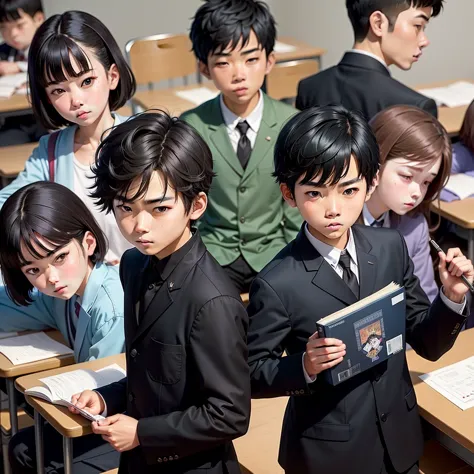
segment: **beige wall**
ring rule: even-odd
[[[442,14],[433,19],[427,30],[431,44],[425,51],[420,61],[408,73],[392,67],[393,76],[410,85],[448,79],[467,78],[474,79],[474,29],[471,22],[474,17],[474,0],[447,0]],[[323,67],[331,66],[338,62],[344,51],[352,46],[353,38],[351,26],[346,14],[345,0],[276,0],[273,5],[273,10],[279,24],[279,31],[281,35],[293,36],[317,46],[327,49],[328,53],[323,59]]]

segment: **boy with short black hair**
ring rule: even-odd
[[[405,287],[406,309],[406,340],[418,354],[430,360],[436,360],[452,347],[466,320],[465,299],[468,288],[459,277],[463,274],[472,282],[474,274],[472,263],[457,249],[449,249],[446,255],[440,254],[439,272],[442,288],[431,306],[415,275],[403,237],[395,230],[354,225],[374,187],[379,166],[379,151],[374,135],[362,117],[339,106],[308,109],[292,118],[284,127],[275,146],[275,173],[285,200],[299,211],[305,221],[297,237],[255,278],[250,291],[249,359],[253,397],[260,398],[291,395],[283,424],[279,461],[287,474],[418,473],[417,463],[423,451],[423,440],[415,395],[403,350],[378,365],[335,386],[329,385],[319,373],[340,363],[346,355],[344,341],[317,337],[316,321],[365,297],[393,282]]]
[[[378,112],[392,105],[406,104],[419,107],[437,117],[437,108],[435,102],[392,78],[388,67],[394,65],[403,70],[408,70],[420,59],[423,49],[430,44],[424,30],[431,18],[437,16],[441,11],[444,0],[346,0],[346,7],[354,32],[354,48],[345,53],[339,64],[302,80],[299,85],[296,107],[302,110],[315,106],[334,104],[340,104],[352,111],[361,112],[368,121]]]
[[[107,419],[93,424],[93,431],[105,437],[114,448],[123,453],[120,465],[120,473],[153,473],[160,471],[186,473],[201,469],[214,474],[241,473],[231,441],[247,432],[250,412],[250,388],[246,344],[247,316],[239,295],[222,269],[207,251],[197,231],[190,226],[205,212],[208,192],[213,177],[211,153],[204,141],[187,123],[164,114],[151,113],[141,115],[114,128],[99,146],[95,170],[96,184],[93,195],[104,210],[113,211],[121,232],[137,248],[126,251],[119,266],[125,297],[125,336],[128,373],[126,379],[93,392],[87,391],[72,398],[73,402],[95,414],[106,412]]]
[[[207,0],[198,10],[192,23],[190,35],[201,73],[211,80],[221,92],[219,96],[184,114],[183,118],[196,128],[211,149],[217,176],[210,191],[208,208],[199,225],[203,240],[210,252],[224,268],[240,292],[247,292],[251,281],[269,260],[295,236],[301,222],[299,215],[285,203],[271,174],[274,143],[284,122],[297,111],[291,107],[268,97],[261,89],[266,76],[271,70],[275,61],[273,49],[276,35],[275,22],[266,4],[255,0]]]

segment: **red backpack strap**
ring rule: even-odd
[[[57,131],[49,135],[48,146],[48,159],[49,177],[49,181],[54,182],[55,180],[55,163],[56,159],[55,152],[55,148],[56,144],[60,131]]]

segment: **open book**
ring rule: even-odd
[[[67,407],[74,406],[70,401],[73,395],[88,389],[93,390],[120,380],[126,376],[126,372],[118,364],[112,364],[102,369],[95,371],[83,369],[67,372],[61,374],[40,379],[43,385],[30,388],[25,391],[26,395],[38,397],[55,404]],[[86,418],[92,421],[97,421],[104,418],[99,415],[93,415],[84,410],[75,408]]]
[[[23,87],[27,81],[27,74],[24,72],[15,74],[7,75],[0,77],[0,97],[5,98],[9,97],[17,90]]]
[[[459,173],[461,174],[453,174],[449,177],[448,181],[443,190],[448,192],[455,197],[461,200],[474,195],[474,176],[467,174]],[[445,200],[447,193],[441,194],[441,199]]]
[[[419,89],[418,92],[435,100],[438,106],[444,105],[450,107],[454,107],[468,105],[474,98],[474,84],[466,81],[458,81],[456,82],[444,87],[431,88],[427,89]]]

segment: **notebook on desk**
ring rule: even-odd
[[[443,201],[450,202],[452,201],[465,199],[469,197],[474,197],[474,171],[469,172],[451,175],[446,185],[442,190],[440,194],[440,199]]]
[[[444,87],[431,88],[423,89],[419,89],[418,92],[435,100],[438,106],[456,107],[470,104],[474,97],[474,84],[466,81],[458,81],[454,83]]]
[[[27,81],[27,74],[23,72],[22,73],[7,75],[0,77],[0,97],[4,98],[8,98],[12,95],[18,90],[23,89],[26,91],[25,85]]]

